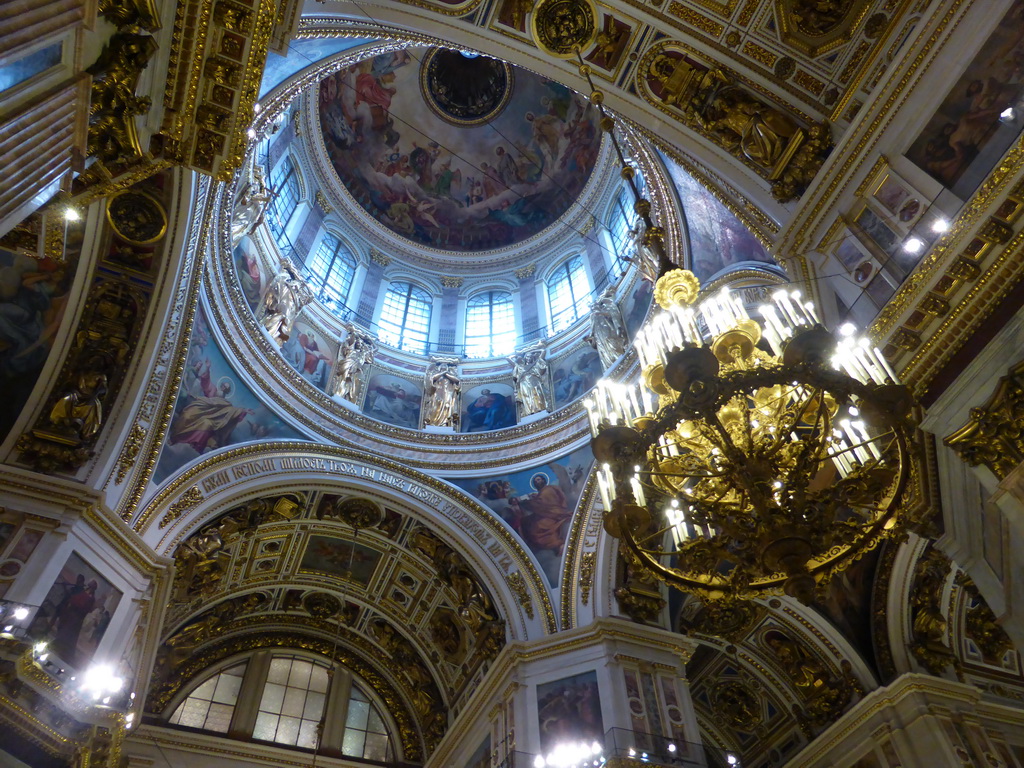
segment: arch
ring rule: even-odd
[[[478,503],[449,484],[392,461],[348,449],[292,442],[241,445],[206,459],[179,473],[148,501],[135,519],[134,528],[158,554],[170,555],[183,537],[232,507],[286,486],[356,493],[398,506],[461,552],[485,582],[505,619],[512,640],[526,640],[556,631],[554,611],[536,561],[507,528]],[[525,596],[514,594],[507,582],[512,573],[521,573]],[[423,506],[414,506],[410,501],[418,500]]]

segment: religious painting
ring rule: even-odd
[[[963,200],[968,199],[1019,135],[1024,122],[1021,111],[1024,106],[1024,33],[1024,0],[1016,0],[975,56],[906,153],[906,157]]]
[[[631,24],[621,18],[617,18],[601,9],[602,23],[595,38],[594,48],[583,58],[596,67],[612,72],[617,68],[622,59],[630,40],[633,28]]]
[[[454,479],[450,481],[506,522],[533,553],[552,587],[557,587],[560,579],[560,563],[572,517],[579,502],[593,462],[592,449],[587,445],[546,464],[510,473],[499,473],[472,478]]]
[[[622,314],[629,338],[633,339],[646,318],[651,306],[653,295],[653,284],[647,279],[639,278],[634,284],[622,307]]]
[[[678,164],[662,154],[662,158],[676,189],[684,214],[691,261],[690,268],[704,285],[727,269],[743,263],[752,266],[776,263],[746,226],[701,184]]]
[[[381,558],[380,552],[364,545],[331,536],[313,534],[308,541],[300,565],[300,571],[321,573],[346,579],[364,586],[368,585]]]
[[[565,213],[584,188],[597,159],[601,141],[597,111],[586,99],[560,84],[490,58],[446,49],[421,49],[415,52],[402,50],[367,58],[325,78],[319,88],[320,123],[328,155],[343,184],[367,213],[395,233],[418,244],[450,251],[476,251],[507,247],[541,232]],[[465,78],[476,83],[472,98],[462,104],[458,83]]]
[[[364,414],[383,422],[411,429],[419,429],[423,394],[422,385],[408,379],[384,373],[377,373],[368,380],[363,407]]]
[[[285,359],[304,379],[323,392],[328,392],[332,370],[338,354],[337,344],[327,339],[323,333],[314,330],[305,322],[297,321],[293,324],[293,330],[290,337],[280,348],[280,353]]]
[[[880,252],[892,256],[900,249],[901,239],[891,226],[870,208],[865,207],[855,216],[854,221],[860,233],[866,237],[870,243],[875,245]]]
[[[514,391],[510,384],[492,382],[471,387],[463,391],[461,427],[463,432],[483,432],[510,427],[516,424],[516,405]]]
[[[541,752],[545,753],[562,743],[604,743],[604,731],[599,688],[596,670],[583,673],[542,684],[537,686],[537,703]]]
[[[155,483],[161,483],[195,458],[217,450],[249,441],[279,439],[302,439],[299,434],[267,408],[241,379],[227,361],[212,335],[204,312],[200,309],[196,315],[181,385],[164,444],[153,477]]]
[[[871,633],[872,619],[871,608],[872,592],[881,550],[876,548],[830,580],[823,598],[814,602],[813,607],[827,618],[840,631],[867,662],[871,665],[875,659]]]
[[[876,309],[880,309],[885,306],[895,293],[896,287],[887,277],[884,273],[878,272],[875,277],[868,282],[865,288],[865,292],[874,304]],[[857,277],[856,270],[853,276]]]
[[[51,650],[62,660],[76,669],[83,669],[93,657],[107,629],[123,594],[95,568],[85,562],[78,553],[73,552],[70,556],[43,600],[32,622],[30,633],[34,638],[47,638]]]
[[[82,228],[69,226],[67,230],[68,242],[63,263],[49,258],[39,259],[0,248],[0,389],[4,394],[4,407],[0,409],[0,443],[5,439],[29,399],[50,352],[54,340],[61,326],[77,266],[81,246]]]
[[[234,247],[233,253],[236,270],[242,292],[249,307],[254,311],[259,303],[264,284],[264,279],[255,243],[249,236],[243,236]]]
[[[554,396],[554,407],[557,409],[572,402],[590,391],[605,372],[597,351],[587,344],[559,360],[551,363],[551,374]]]
[[[869,251],[859,243],[858,236],[848,229],[844,229],[842,235],[833,252],[838,261],[848,270],[852,272],[871,255]]]
[[[490,768],[491,764],[490,754],[491,752],[491,745],[490,736],[487,735],[465,764],[465,768]]]

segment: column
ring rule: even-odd
[[[541,323],[537,299],[537,294],[535,278],[535,264],[515,270],[515,275],[519,282],[519,292],[523,334],[518,343],[524,344],[546,336],[546,329],[540,327]]]
[[[463,278],[444,276],[440,279],[443,287],[439,323],[438,352],[446,353],[457,353],[461,351],[456,348],[456,332],[459,324],[458,311],[460,289],[463,283]]]
[[[371,249],[371,258],[367,268],[357,310],[357,316],[353,319],[358,323],[368,328],[372,324],[374,311],[376,306],[385,268],[390,262],[390,257],[375,249]]]
[[[427,766],[462,765],[486,737],[490,739],[496,766],[509,758],[516,765],[533,765],[536,755],[546,755],[562,744],[597,744],[609,761],[647,752],[649,765],[668,765],[688,759],[699,761],[704,753],[685,675],[685,665],[697,645],[682,635],[616,618],[602,618],[585,627],[509,646],[496,660],[491,671],[450,728],[451,737],[442,741]]]
[[[324,714],[323,727],[320,744],[322,752],[327,755],[341,756],[342,746],[352,685],[352,677],[349,671],[339,667],[334,667],[327,701]]]
[[[1024,710],[983,702],[980,691],[972,686],[928,675],[906,673],[888,686],[871,692],[840,718],[788,764],[789,768],[851,768],[858,765],[875,765],[881,768],[934,768],[938,766],[985,766],[1002,767],[1015,764],[1007,761],[1007,744],[1020,744]]]
[[[270,651],[262,650],[256,652],[249,658],[228,733],[230,737],[249,739],[255,726],[261,697],[269,672],[272,656]]]

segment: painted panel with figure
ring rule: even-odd
[[[653,295],[653,284],[648,280],[641,277],[635,283],[622,305],[623,319],[630,339],[633,339],[645,320],[651,306]]]
[[[516,406],[513,388],[509,384],[492,382],[465,389],[463,395],[463,409],[461,422],[462,432],[477,432],[490,431],[510,427],[516,424]]]
[[[123,595],[98,570],[85,562],[78,554],[73,551],[40,606],[29,630],[35,638],[48,638],[50,648],[63,660],[80,670],[92,660]]]
[[[605,372],[597,351],[587,344],[556,363],[550,365],[554,396],[554,408],[559,408],[572,402],[590,391]]]
[[[589,444],[547,464],[516,472],[461,479],[452,479],[451,482],[491,510],[514,530],[537,559],[550,584],[557,587],[560,579],[560,563],[572,517],[578,504],[593,462],[593,456]]]
[[[972,194],[1019,135],[1024,124],[1024,115],[1020,115],[1024,90],[1024,0],[1016,0],[976,55],[906,153],[908,158],[964,201]]]
[[[691,269],[702,283],[706,283],[723,270],[744,262],[775,264],[774,260],[746,226],[702,185],[679,165],[662,154],[662,159],[676,188],[684,214],[689,238]]]
[[[195,458],[219,449],[249,441],[275,439],[301,439],[301,435],[271,412],[241,380],[225,358],[213,338],[204,312],[200,309],[196,315],[182,382],[166,438],[153,477],[155,483],[160,483]]]
[[[235,246],[233,252],[236,270],[242,292],[250,309],[254,310],[259,303],[264,284],[264,280],[260,263],[255,244],[249,236],[244,236]]]
[[[300,571],[322,573],[346,579],[365,586],[369,583],[381,557],[381,553],[369,547],[346,540],[324,535],[312,535],[308,542],[300,564]]]
[[[584,742],[589,744],[595,741],[604,743],[604,731],[597,675],[594,670],[537,686],[537,703],[541,752],[546,753],[559,744]]]
[[[0,389],[4,394],[4,407],[0,409],[0,443],[5,439],[29,399],[50,352],[55,337],[61,325],[78,262],[82,233],[80,227],[68,227],[65,262],[59,263],[49,258],[37,259],[0,248]]]
[[[423,393],[421,385],[410,380],[385,373],[377,373],[370,378],[367,385],[363,409],[364,414],[384,422],[411,429],[419,429]]]
[[[291,366],[306,380],[322,391],[327,393],[334,362],[338,354],[337,344],[325,338],[323,334],[314,330],[306,323],[298,321],[294,323],[291,337],[280,347],[280,353]]]
[[[420,49],[382,54],[357,63],[325,78],[319,88],[320,123],[328,155],[341,181],[364,210],[395,233],[423,245],[447,250],[474,251],[505,247],[539,233],[564,214],[583,189],[597,160],[601,139],[595,108],[568,88],[522,69],[510,69],[490,58],[469,56],[447,49]],[[461,75],[483,84],[472,104],[455,103],[450,78]]]

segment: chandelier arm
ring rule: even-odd
[[[828,454],[823,458],[830,459],[842,454],[864,446],[876,441],[893,433],[892,428],[890,430],[875,437],[873,437],[851,446],[843,448],[833,453]]]

